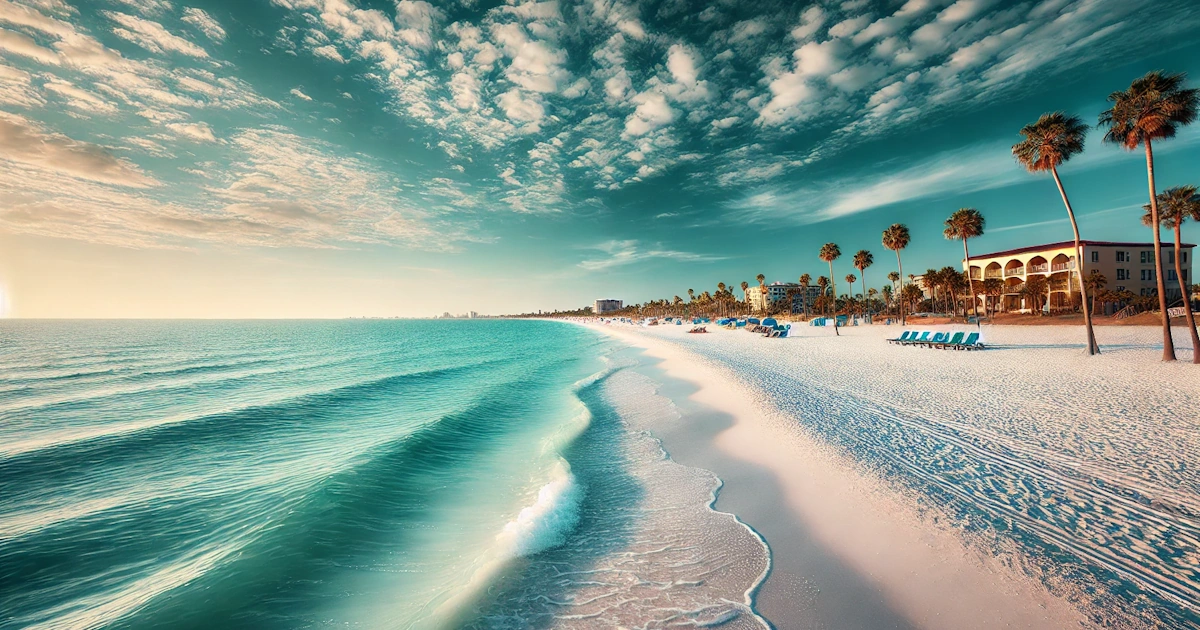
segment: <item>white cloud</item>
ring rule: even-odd
[[[792,38],[803,41],[810,38],[817,33],[824,24],[827,18],[825,11],[820,6],[814,5],[804,11],[801,15],[801,23],[791,31]]]
[[[713,262],[722,260],[726,257],[706,255],[668,249],[656,246],[645,249],[638,240],[613,240],[598,244],[590,248],[604,253],[601,257],[585,259],[579,263],[579,267],[589,271],[599,271],[611,268],[654,259],[663,259],[681,262]]]
[[[640,136],[672,122],[675,116],[675,112],[667,102],[664,95],[654,92],[644,92],[634,97],[632,101],[638,105],[633,114],[626,119],[624,133],[630,136]]]
[[[312,101],[313,99],[308,95],[298,88],[293,88],[290,90],[290,94],[305,101]]]
[[[184,11],[184,15],[180,20],[195,27],[207,37],[211,40],[218,43],[224,41],[226,33],[222,27],[211,15],[199,8],[187,7]]]
[[[339,63],[346,63],[345,59],[334,45],[322,45],[314,48],[312,51],[314,55]]]
[[[852,37],[858,33],[866,27],[870,20],[869,16],[864,15],[846,19],[830,27],[829,31],[829,35],[833,37]]]
[[[32,38],[9,30],[0,29],[0,49],[11,53],[25,57],[47,65],[60,65],[59,55],[52,50],[39,46]]]
[[[71,106],[77,109],[89,112],[110,115],[114,114],[119,111],[116,105],[86,90],[79,88],[64,80],[51,80],[44,84],[44,89],[60,96]]]
[[[157,185],[156,181],[142,172],[136,165],[114,156],[106,149],[98,145],[77,141],[66,136],[48,131],[28,119],[10,114],[0,114],[0,159],[33,167],[40,170],[72,177],[136,188],[144,188]]]
[[[160,54],[168,52],[174,52],[193,57],[202,58],[208,57],[207,51],[189,41],[169,32],[159,23],[123,13],[105,11],[104,14],[122,27],[113,29],[114,34],[149,51]]]
[[[186,139],[197,142],[213,143],[218,142],[211,127],[207,123],[200,122],[198,123],[170,123],[165,126],[177,136]]]

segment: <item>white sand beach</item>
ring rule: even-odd
[[[709,326],[710,335],[685,335],[686,326],[591,325],[642,350],[648,366],[685,397],[682,427],[662,427],[663,447],[680,463],[711,469],[725,481],[716,508],[732,512],[765,537],[772,553],[772,571],[757,596],[756,609],[779,628],[981,628],[1178,627],[1194,617],[1200,586],[1200,482],[1193,471],[1200,467],[1199,413],[1200,379],[1183,332],[1175,330],[1181,362],[1161,364],[1153,327],[1098,327],[1102,356],[1086,357],[1080,329],[1073,327],[982,327],[986,352],[957,352],[888,345],[902,328],[882,325],[833,329],[797,326],[789,338],[775,339]],[[689,431],[709,435],[711,440],[688,439]]]

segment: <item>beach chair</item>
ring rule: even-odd
[[[886,339],[890,344],[907,341],[911,336],[915,335],[915,331],[904,331],[900,337],[896,338]]]
[[[961,344],[965,334],[964,332],[956,332],[949,340],[943,343],[934,345],[939,349],[945,349],[949,347],[955,347]]]
[[[926,340],[920,344],[930,349],[938,344],[945,343],[949,336],[948,333],[940,332],[933,335],[933,337]]]
[[[978,332],[968,334],[966,339],[959,344],[955,346],[955,349],[975,350],[976,349],[985,349],[985,345],[979,340],[980,336]]]
[[[924,331],[919,334],[915,333],[906,342],[902,342],[902,345],[918,345],[927,342],[932,333],[929,331]]]

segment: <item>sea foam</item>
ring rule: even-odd
[[[565,460],[559,459],[552,471],[552,479],[541,488],[534,503],[522,509],[515,519],[509,522],[496,537],[501,556],[512,557],[531,555],[562,544],[567,536],[577,525],[580,517],[580,506],[584,492]]]

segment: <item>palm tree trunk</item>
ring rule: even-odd
[[[1090,311],[1094,309],[1094,302],[1090,309],[1088,303],[1088,296],[1083,275],[1084,263],[1078,226],[1074,213],[1056,169],[1052,167],[1051,171],[1068,213],[1069,218],[1074,234],[1076,257],[1076,272],[1078,276],[1081,295],[1081,303],[1084,313],[1084,321],[1088,343],[1088,355],[1100,354],[1100,350],[1096,341]]]
[[[899,314],[902,326],[906,325],[906,321],[903,297],[903,290],[905,287],[905,278],[903,271],[899,248],[896,252],[898,267],[898,271],[901,281],[900,293],[901,291],[901,298],[898,302],[899,310]]]
[[[972,313],[978,318],[978,312],[973,284],[973,280],[971,272],[970,258],[967,243],[967,239],[963,237],[964,254],[966,262],[969,291],[972,302]],[[964,318],[965,316],[965,308],[964,310]]]
[[[1174,228],[1174,262],[1183,300],[1187,325],[1188,325],[1193,347],[1193,364],[1200,364],[1200,342],[1193,313],[1191,308],[1188,284],[1184,279],[1181,263],[1181,234],[1180,227],[1177,222]]]
[[[1155,186],[1152,147],[1148,137],[1145,141],[1151,211],[1152,211],[1152,224],[1157,289],[1162,321],[1163,335],[1163,361],[1172,361],[1176,360],[1167,309],[1161,250],[1161,240],[1158,205]]]
[[[830,280],[832,291],[832,311],[835,318],[836,316],[836,282],[833,276],[832,261],[829,261]]]

